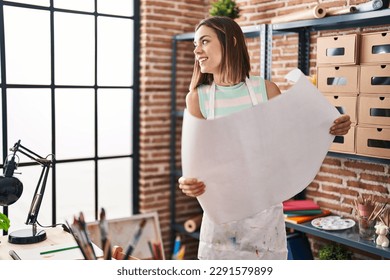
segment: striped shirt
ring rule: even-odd
[[[244,82],[240,82],[239,84],[232,86],[220,86],[216,85],[215,102],[215,116],[216,118],[228,115],[249,108],[253,106],[250,97],[248,89]],[[202,115],[207,119],[209,114],[209,101],[210,91],[211,85],[200,85],[198,89],[199,102]],[[250,79],[257,99],[259,103],[264,102],[268,100],[264,79],[258,76],[251,76]]]

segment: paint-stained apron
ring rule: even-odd
[[[252,216],[241,220],[220,224],[215,223],[208,218],[207,213],[204,213],[200,232],[200,237],[198,254],[198,258],[202,260],[241,259],[258,260],[283,260],[287,259],[287,246],[285,226],[282,204],[278,204]],[[210,89],[209,108],[209,112],[208,119],[213,119],[215,115],[215,84],[213,83]],[[251,84],[250,80],[246,79],[246,83],[251,99],[253,106],[257,106],[258,102]],[[239,185],[236,190],[239,191]]]

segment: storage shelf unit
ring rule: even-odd
[[[384,9],[384,10],[327,17],[321,19],[305,20],[287,23],[274,24],[270,30],[267,40],[272,41],[273,35],[292,33],[298,33],[298,68],[307,75],[309,75],[310,65],[310,33],[315,31],[326,30],[337,30],[350,28],[376,26],[381,25],[390,25],[390,9]],[[286,222],[286,227],[294,229],[303,233],[309,234],[365,251],[379,256],[383,258],[390,259],[390,252],[389,248],[384,248],[376,246],[374,242],[364,240],[359,238],[358,228],[355,224],[354,228],[339,232],[331,232],[317,229],[312,226],[310,222],[303,224],[292,224]],[[333,152],[327,153],[330,156],[355,160],[362,160],[370,162],[385,164],[390,164],[390,159],[385,159],[352,154]],[[270,71],[265,76],[270,77]],[[271,70],[270,65],[267,70]]]
[[[390,24],[390,8],[381,10],[361,13],[355,13],[343,15],[325,17],[320,19],[305,20],[286,23],[273,24],[267,35],[268,44],[271,45],[273,35],[291,33],[298,33],[299,37],[298,60],[298,68],[307,75],[309,74],[310,60],[309,62],[310,48],[310,32],[325,30],[336,30],[360,27],[376,26],[381,25],[386,25]],[[270,72],[267,72],[265,77],[270,78]],[[271,66],[267,66],[267,71],[271,71]]]
[[[335,30],[359,27],[366,27],[390,24],[390,9],[384,9],[384,10],[327,17],[321,19],[305,20],[286,23],[273,24],[264,24],[247,27],[242,27],[245,36],[250,37],[260,36],[260,75],[266,79],[271,79],[272,51],[272,44],[273,36],[291,33],[297,33],[299,37],[298,44],[298,68],[302,70],[305,74],[309,74],[310,60],[309,62],[310,46],[310,33],[314,31],[325,30]],[[175,160],[176,149],[175,146],[175,141],[177,118],[183,118],[183,112],[176,109],[176,63],[177,43],[181,41],[192,41],[194,37],[194,33],[179,34],[174,36],[172,42],[172,69],[171,92],[171,124],[170,163],[171,206],[170,204],[171,215],[172,245],[177,232],[190,235],[190,234],[185,231],[183,226],[176,223],[176,199],[175,194],[176,192],[177,178],[181,176],[181,170],[178,170]],[[366,161],[386,164],[390,164],[390,159],[383,159],[352,154],[329,152],[328,155],[349,159]],[[195,239],[199,237],[198,233],[191,234]],[[326,236],[323,238],[331,239]],[[364,246],[363,250],[367,250]]]

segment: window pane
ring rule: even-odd
[[[95,210],[94,202],[95,192],[94,188],[95,184],[94,175],[95,170],[93,161],[87,161],[85,162],[65,163],[56,165],[56,189],[57,211],[57,222],[65,222],[66,219],[71,224],[74,215],[79,215],[80,211],[83,212],[87,221],[91,221],[95,220],[94,208]]]
[[[94,17],[92,16],[55,12],[55,81],[56,85],[93,85],[94,83],[95,46],[94,37]]]
[[[132,202],[132,187],[131,185],[132,163],[131,159],[117,159],[113,160],[103,160],[99,161],[98,169],[99,175],[98,174],[99,194],[99,208],[104,207],[109,219],[127,217],[132,214],[132,210],[131,206]]]
[[[93,12],[94,10],[94,0],[81,0],[83,1],[77,0],[54,0],[54,7],[57,8],[67,9],[74,10],[82,11]]]
[[[8,131],[8,144],[11,148],[20,138],[22,145],[43,157],[51,153],[51,97],[49,89],[8,89],[7,94],[7,101],[8,117],[7,121]],[[31,162],[32,160],[21,154],[19,154],[20,162]]]
[[[19,167],[16,171],[23,173],[14,175],[22,182],[23,186],[23,192],[21,197],[13,204],[9,206],[9,217],[11,221],[11,229],[10,227],[9,232],[20,229],[27,229],[32,227],[25,224],[29,210],[38,182],[40,176],[42,171],[42,167],[38,165],[34,166],[27,166]],[[40,209],[38,217],[38,222],[43,225],[51,225],[52,221],[52,171],[50,168],[44,195]]]
[[[4,6],[6,62],[7,83],[14,84],[50,84],[50,78],[51,74],[50,65],[50,13],[46,11]]]
[[[28,4],[36,5],[41,6],[49,6],[50,4],[50,0],[12,0],[12,2],[14,2]]]
[[[134,14],[133,0],[98,0],[98,8],[97,6],[98,13],[109,14],[127,16],[133,16]]]
[[[131,90],[117,89],[100,89],[98,92],[98,155],[101,156],[126,155],[131,153],[132,137],[132,94]]]
[[[128,86],[132,85],[133,65],[133,20],[104,17],[98,17],[98,24],[98,86]]]
[[[91,89],[57,89],[55,93],[56,115],[56,158],[61,159],[93,157],[94,153],[94,91]]]

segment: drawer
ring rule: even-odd
[[[329,150],[331,151],[338,152],[353,154],[356,152],[355,145],[355,131],[356,127],[355,126],[351,126],[351,127],[347,134],[342,136],[336,136]]]
[[[357,95],[359,91],[359,72],[360,66],[334,66],[328,67],[317,67],[317,86],[319,90],[324,93],[349,93]]]
[[[377,32],[375,33],[369,33],[361,35],[361,42],[360,63],[363,64],[377,64],[390,63],[390,32]]]
[[[359,125],[356,129],[356,153],[360,155],[364,155],[382,158],[390,159],[390,128],[379,127],[363,126]]]
[[[390,93],[390,64],[384,64],[382,65],[362,65],[360,69],[360,93]]]
[[[359,38],[360,38],[358,34],[350,34],[348,35],[333,36],[319,37],[317,40],[317,65],[351,65],[358,64],[359,52]]]
[[[359,124],[366,124],[378,126],[382,126],[384,125],[390,127],[390,93],[388,94],[362,94],[358,99],[358,120]]]
[[[342,114],[346,114],[350,116],[352,124],[357,122],[356,112],[357,110],[357,96],[351,95],[341,95],[337,94],[325,93],[324,96],[328,99],[331,104],[335,106],[338,111]]]

